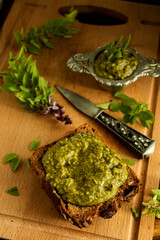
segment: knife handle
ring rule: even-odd
[[[146,157],[148,157],[154,152],[155,148],[155,140],[153,140],[137,131],[127,125],[123,123],[117,119],[111,116],[102,110],[102,111],[98,112],[100,113],[94,118],[104,125],[115,134],[135,153],[138,157],[143,159]]]

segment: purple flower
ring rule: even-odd
[[[56,119],[60,122],[65,122],[66,126],[68,124],[72,124],[72,121],[68,115],[64,115],[65,111],[65,108],[62,106],[57,103],[59,102],[53,101],[52,102],[53,96],[49,96],[48,106],[44,106],[41,110],[40,112],[43,114],[53,114]]]

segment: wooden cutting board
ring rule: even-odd
[[[124,89],[124,93],[141,101],[149,104],[149,108],[155,113],[155,121],[153,127],[148,131],[137,121],[134,128],[144,134],[156,140],[156,148],[155,152],[149,159],[143,160],[138,159],[116,138],[111,133],[98,123],[81,113],[73,107],[56,91],[55,98],[58,102],[66,108],[66,112],[73,120],[73,124],[69,126],[58,123],[51,117],[42,115],[35,113],[31,114],[21,107],[13,95],[0,91],[0,152],[1,158],[0,169],[1,173],[0,196],[0,237],[5,238],[18,240],[25,239],[43,239],[47,240],[54,239],[60,240],[79,239],[93,239],[97,240],[108,239],[118,239],[122,240],[131,239],[147,240],[152,239],[154,227],[154,218],[148,218],[145,214],[138,219],[133,218],[130,208],[133,207],[141,211],[142,206],[141,202],[151,199],[150,190],[159,186],[160,154],[160,130],[159,126],[160,116],[160,110],[159,105],[160,101],[159,78],[147,77],[140,77],[135,83]],[[133,168],[141,181],[141,186],[139,194],[129,203],[123,204],[123,206],[113,218],[105,220],[100,218],[95,219],[94,224],[88,228],[80,230],[69,222],[65,221],[56,211],[50,200],[41,188],[29,169],[26,165],[26,159],[30,157],[29,145],[35,139],[40,139],[41,145],[54,141],[73,129],[86,122],[97,128],[108,144],[113,148],[123,157],[132,159],[137,163]],[[15,0],[10,12],[0,32],[0,71],[7,69],[9,52],[12,51],[14,55],[18,53],[19,49],[15,42],[14,35],[23,26],[26,33],[32,25],[37,27],[41,25],[46,21],[60,16],[58,9],[66,6],[81,5],[81,10],[90,11],[90,7],[100,7],[115,10],[125,15],[128,19],[125,24],[117,25],[95,25],[78,22],[74,25],[81,31],[70,39],[56,38],[53,42],[55,49],[53,50],[43,48],[41,56],[32,56],[37,62],[37,66],[40,73],[53,87],[56,84],[66,87],[86,97],[95,104],[103,102],[107,102],[113,98],[113,94],[103,90],[97,83],[92,76],[85,74],[74,73],[66,66],[66,62],[70,57],[79,52],[84,53],[92,52],[98,47],[106,44],[123,34],[126,38],[130,32],[132,35],[130,46],[137,50],[140,54],[150,58],[159,59],[160,6],[154,6],[115,0],[91,0],[78,0],[74,1],[70,0],[49,1],[41,0]],[[2,161],[5,155],[12,152],[16,152],[22,161],[16,173],[11,172],[9,164],[3,165]],[[19,197],[7,195],[5,191],[13,186],[17,186],[20,193]],[[110,113],[114,116],[121,119],[120,113]],[[82,6],[88,6],[83,9]]]

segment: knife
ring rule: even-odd
[[[113,117],[97,107],[91,102],[87,99],[74,92],[67,89],[58,85],[54,85],[64,97],[75,107],[88,116],[93,118],[99,122],[104,125],[121,140],[138,156],[136,157],[143,159],[150,156],[154,151],[155,149],[155,140],[153,140],[137,131]]]

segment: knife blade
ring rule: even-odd
[[[144,159],[144,158],[148,157],[154,152],[155,148],[156,141],[146,136],[125,124],[110,115],[97,107],[91,102],[87,99],[80,95],[72,91],[58,85],[54,85],[64,97],[75,107],[82,112],[88,116],[93,118],[99,122],[104,125],[122,141],[137,155],[137,157]]]

